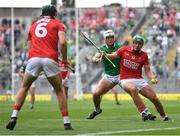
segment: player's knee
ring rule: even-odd
[[[137,90],[136,86],[131,84],[123,84],[122,86],[125,91],[126,89],[126,93],[127,91],[130,95],[131,94],[135,91]]]
[[[93,95],[93,97],[100,97],[101,95],[101,93],[97,92],[96,91]]]
[[[137,94],[137,90],[136,86],[132,86],[128,88],[130,94],[133,95]]]
[[[159,102],[159,98],[155,95],[154,95],[151,97],[151,101],[156,103]]]
[[[23,91],[28,92],[30,86],[28,86],[22,85],[21,88]]]
[[[58,93],[62,93],[63,92],[63,88],[59,87],[53,87],[55,92]]]

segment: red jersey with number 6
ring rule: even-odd
[[[33,23],[33,24],[30,29],[28,36],[28,40],[32,41],[31,42],[31,47],[29,51],[29,59],[33,57],[48,58],[55,60],[57,63],[58,59],[58,32],[60,31],[64,31],[65,33],[65,27],[63,23],[56,19],[49,18],[45,17],[44,17]]]
[[[134,78],[139,79],[143,78],[142,75],[142,68],[144,65],[149,63],[147,53],[143,52],[145,51],[140,51],[139,53],[135,53],[132,48],[132,46],[126,46],[124,47],[123,47],[118,50],[117,50],[116,54],[119,56],[121,56],[120,63],[120,79],[130,79]]]

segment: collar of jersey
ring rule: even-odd
[[[131,51],[133,51],[133,47],[131,45]],[[141,49],[140,52],[137,53],[140,53],[143,51]]]
[[[51,16],[43,16],[43,18],[51,18]]]
[[[110,49],[112,48],[109,48],[107,44],[106,43],[106,47]],[[115,44],[114,42],[114,46],[115,48]]]

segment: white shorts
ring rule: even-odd
[[[47,58],[41,58],[35,57],[30,59],[29,58],[27,66],[25,71],[35,77],[38,77],[40,72],[44,71],[44,72],[47,77],[51,77],[57,75],[59,72],[59,68],[58,63],[51,59]]]
[[[135,84],[139,92],[143,87],[144,87],[148,85],[148,83],[143,79],[122,79],[120,82],[121,86],[124,87],[122,86],[126,83],[131,83]]]
[[[120,76],[118,75],[112,76],[105,74],[103,77],[103,79],[105,79],[110,82],[116,85],[117,84],[119,83],[120,79],[119,80]]]
[[[62,85],[65,87],[69,87],[70,85],[69,79],[65,79],[67,80],[62,80]]]
[[[31,85],[31,87],[36,87],[37,82],[35,80]]]

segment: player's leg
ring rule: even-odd
[[[66,81],[65,79],[63,83],[62,81],[63,87],[63,89],[66,97],[68,100],[68,94],[69,84],[69,80],[67,79]]]
[[[32,76],[32,75],[27,73],[26,71],[24,77],[23,82],[16,96],[15,104],[13,108],[13,113],[12,111],[11,119],[7,125],[6,126],[7,129],[13,130],[16,124],[16,120],[19,112],[21,108],[24,103],[27,93],[28,90],[34,80],[36,80],[37,77]]]
[[[110,82],[104,78],[102,78],[99,82],[97,86],[96,85],[96,90],[94,94],[93,95],[93,102],[95,107],[95,111],[94,111],[90,114],[89,115],[87,118],[88,119],[92,119],[97,115],[101,113],[102,111],[100,107],[102,95],[106,93],[116,85],[114,84],[111,82]]]
[[[64,86],[63,85],[65,95],[68,100],[68,87]]]
[[[121,80],[121,85],[124,90],[132,97],[134,103],[141,115],[143,120],[145,121],[148,120],[148,115],[146,114],[147,110],[147,109],[143,101],[140,97],[138,93],[138,91],[136,85],[132,83],[128,82],[122,82]]]
[[[59,75],[59,68],[58,64],[54,61],[49,59],[44,59],[43,64],[43,70],[50,84],[51,84],[54,89],[57,96],[57,98],[59,106],[60,111],[64,121],[64,127],[67,131],[68,130],[72,129],[71,124],[69,119],[68,110],[67,100],[65,95],[63,91],[62,83],[61,79]]]
[[[140,92],[143,96],[149,99],[155,106],[160,115],[163,119],[164,121],[168,121],[169,119],[166,115],[162,104],[157,96],[153,90],[148,84],[147,86],[143,87]]]
[[[30,100],[31,104],[30,109],[33,109],[34,108],[35,98],[35,83],[34,81],[29,89],[30,95]]]
[[[116,88],[117,87],[114,87],[111,89],[114,95],[116,104],[119,105],[120,105],[118,98],[118,94]]]
[[[59,108],[61,111],[61,113],[63,117],[64,121],[64,125],[65,129],[72,129],[68,114],[68,109],[67,100],[65,94],[64,94],[60,78],[58,74],[57,75],[50,77],[47,78],[50,83],[53,87],[57,96],[59,107]]]

